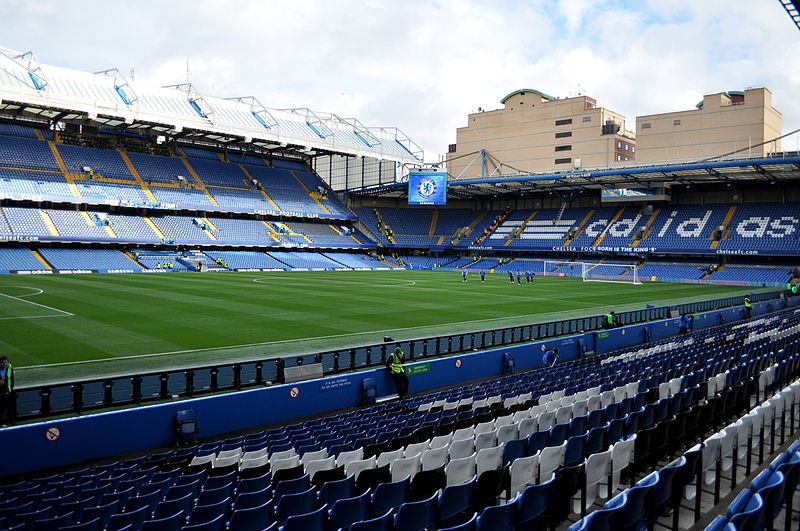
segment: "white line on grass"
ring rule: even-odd
[[[0,292],[0,296],[5,297],[25,303],[29,304],[50,310],[58,313],[61,315],[51,316],[35,316],[13,317],[7,317],[2,319],[36,318],[53,317],[70,316],[74,316],[74,314],[69,312],[41,304],[30,301],[17,297],[1,293]]]
[[[19,298],[21,298],[39,295],[44,293],[45,292],[41,289],[27,286],[9,286],[7,287],[14,288],[22,288],[32,290],[35,292],[26,294],[21,295],[17,295],[13,297]]]
[[[417,281],[401,280],[396,283],[384,283],[370,284],[370,287],[379,286],[397,287],[410,286],[415,286]],[[363,282],[359,281],[336,279],[334,280],[326,279],[326,283],[333,283],[356,284],[363,285]],[[281,277],[280,281],[276,282],[276,284],[283,285],[287,284],[302,285],[308,285],[308,282],[287,282],[285,277]],[[257,278],[251,280],[256,283],[268,284],[267,279]]]

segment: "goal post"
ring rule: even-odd
[[[582,263],[582,267],[581,276],[584,282],[604,282],[641,284],[638,273],[638,266],[635,264],[611,263]]]

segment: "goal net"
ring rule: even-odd
[[[581,263],[581,276],[583,281],[627,283],[637,284],[641,284],[638,274],[638,266],[634,264],[604,263]]]
[[[543,261],[543,276],[563,276],[577,277],[581,276],[582,272],[581,262],[557,261]]]

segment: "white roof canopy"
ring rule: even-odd
[[[21,53],[0,46],[0,103],[12,103],[74,113],[95,121],[99,117],[115,119],[125,124],[156,124],[176,133],[189,130],[266,145],[293,145],[311,151],[320,151],[368,157],[405,163],[418,163],[423,161],[423,150],[396,127],[366,127],[354,118],[341,118],[334,114],[301,109],[276,109],[264,107],[255,97],[225,98],[204,94],[188,83],[166,87],[151,86],[128,80],[116,69],[90,73],[39,63],[33,52]]]

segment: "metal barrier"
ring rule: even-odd
[[[32,387],[20,387],[15,392],[15,411],[17,420],[31,420],[61,415],[81,414],[88,411],[163,401],[179,397],[190,397],[285,382],[285,372],[287,368],[321,363],[324,376],[383,365],[390,350],[400,345],[410,361],[544,339],[601,329],[602,315],[551,322],[524,325],[467,333],[375,344],[297,356],[196,367]],[[617,313],[617,318],[623,326],[670,318],[670,310],[690,314],[742,306],[742,296]],[[753,303],[780,298],[782,290],[751,295]]]

